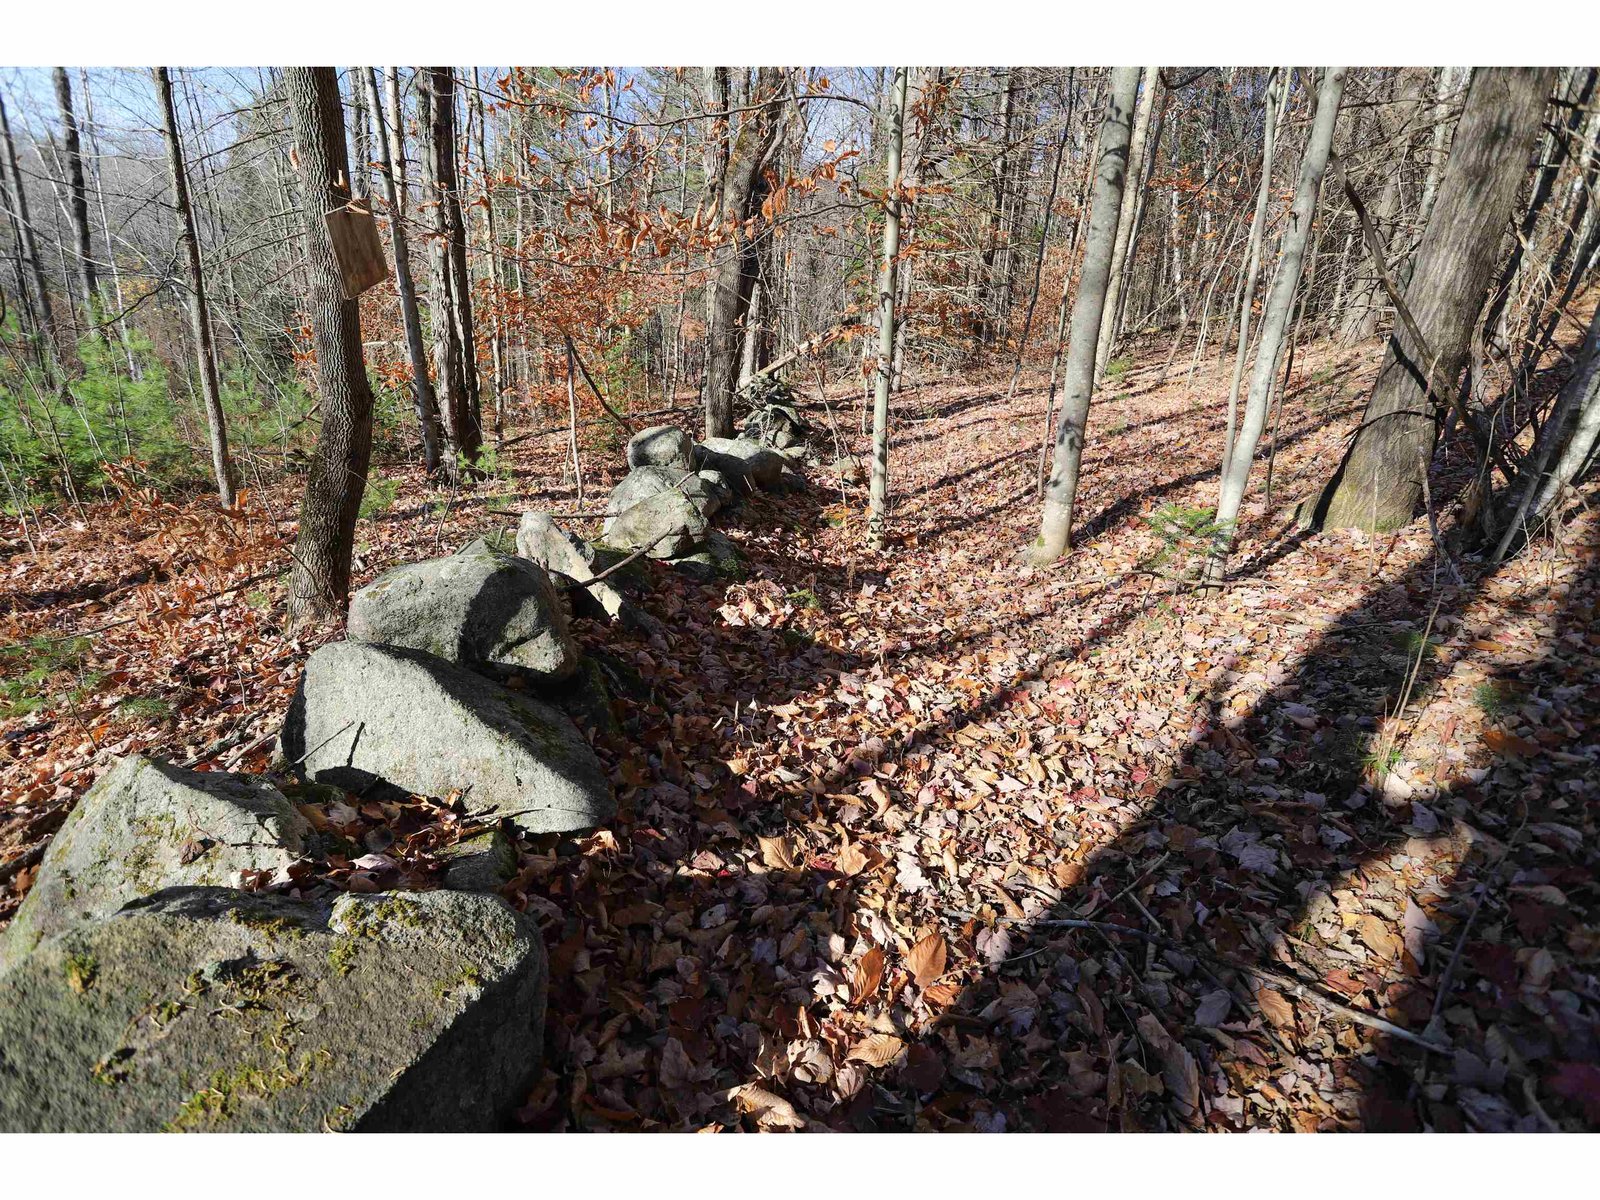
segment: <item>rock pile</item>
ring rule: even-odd
[[[768,405],[756,439],[692,439],[668,425],[642,431],[628,443],[629,474],[611,494],[601,545],[584,543],[538,512],[522,516],[513,557],[479,539],[450,556],[398,567],[355,593],[347,638],[311,654],[280,731],[277,779],[188,770],[136,756],[119,761],[83,798],[50,846],[31,892],[0,940],[0,1131],[280,1130],[477,1130],[497,1127],[528,1094],[542,1048],[547,962],[538,930],[494,894],[516,872],[517,850],[499,826],[448,849],[440,890],[353,895],[315,883],[283,896],[253,889],[313,877],[315,864],[350,850],[336,834],[319,833],[292,796],[356,793],[364,803],[397,793],[455,800],[478,822],[509,823],[531,833],[573,833],[611,820],[616,804],[602,766],[569,711],[598,728],[617,728],[602,675],[572,639],[562,592],[579,612],[650,630],[657,625],[617,587],[639,551],[706,581],[739,572],[738,551],[709,521],[750,489],[803,487],[791,449],[805,424],[785,406]]]
[[[450,557],[398,567],[354,595],[347,639],[312,653],[280,733],[283,790],[260,777],[191,771],[137,757],[120,761],[86,794],[49,848],[35,885],[0,942],[0,1130],[466,1130],[495,1128],[528,1094],[542,1048],[547,959],[537,929],[493,894],[515,871],[515,848],[496,830],[452,848],[440,891],[340,895],[314,887],[298,899],[245,890],[243,883],[295,877],[290,868],[333,852],[284,791],[333,787],[371,801],[389,792],[458,798],[476,821],[508,821],[530,832],[574,832],[611,819],[616,805],[599,759],[561,706],[596,684],[581,659],[551,575],[539,562],[500,553],[478,540]]]

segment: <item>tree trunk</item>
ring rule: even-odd
[[[1132,192],[1120,204],[1116,235],[1105,302],[1106,313],[1099,323],[1096,355],[1095,380],[1102,378],[1112,353],[1115,334],[1115,316],[1120,306],[1122,270],[1131,238],[1136,205]],[[1144,151],[1156,94],[1160,88],[1160,67],[1147,67],[1145,71],[1145,86],[1138,103],[1138,111],[1131,137],[1126,173],[1127,179],[1133,181],[1135,191],[1143,173]]]
[[[896,277],[900,230],[901,203],[899,193],[904,120],[907,86],[907,68],[898,66],[895,71],[891,102],[885,176],[886,201],[879,297],[879,341],[873,413],[873,450],[869,494],[868,525],[868,547],[874,551],[883,549],[886,529],[888,431],[888,410],[894,358]]]
[[[1410,521],[1422,496],[1423,472],[1430,457],[1440,412],[1464,368],[1474,329],[1496,266],[1499,248],[1528,170],[1530,152],[1557,72],[1546,68],[1484,68],[1475,72],[1431,218],[1418,251],[1405,301],[1433,357],[1427,362],[1404,328],[1394,330],[1359,431],[1331,480],[1302,510],[1303,518],[1314,526],[1396,529]]]
[[[4,104],[0,101],[0,134],[3,138],[6,156],[16,200],[15,216],[22,255],[27,264],[36,295],[40,328],[48,342],[48,347],[42,347],[50,359],[59,360],[61,352],[58,330],[54,320],[41,259],[39,255],[23,179],[20,174],[15,144]]]
[[[1221,471],[1226,476],[1234,445],[1237,422],[1237,406],[1248,346],[1250,321],[1255,291],[1259,278],[1261,251],[1269,200],[1271,196],[1279,102],[1270,83],[1265,98],[1262,174],[1249,236],[1246,271],[1237,316],[1239,335],[1228,400],[1226,433]],[[1277,82],[1285,104],[1290,90],[1291,72],[1285,68]]]
[[[1499,563],[1515,545],[1526,542],[1532,532],[1553,511],[1567,491],[1594,462],[1600,442],[1600,309],[1593,316],[1579,359],[1552,412],[1544,424],[1527,459],[1518,504],[1498,522],[1504,527],[1491,561]],[[1554,457],[1555,467],[1548,466]]]
[[[404,127],[397,122],[392,132],[385,120],[374,68],[358,69],[375,126],[382,180],[390,212],[390,228],[395,268],[395,285],[400,304],[403,329],[414,382],[414,398],[427,475],[436,474],[440,464],[437,405],[431,380],[410,264],[408,241],[404,226],[404,198],[396,177],[395,163],[404,159]],[[398,89],[392,96],[398,109]]]
[[[1141,69],[1120,67],[1113,69],[1110,94],[1099,134],[1098,158],[1085,251],[1071,317],[1068,354],[1063,379],[1063,403],[1056,434],[1055,457],[1044,504],[1040,532],[1029,554],[1035,564],[1058,559],[1069,545],[1085,431],[1095,378],[1096,352],[1107,295],[1128,167],[1132,120]]]
[[[1258,442],[1267,419],[1279,354],[1294,304],[1321,184],[1330,152],[1345,79],[1344,67],[1326,68],[1319,89],[1316,114],[1302,162],[1298,184],[1281,244],[1279,263],[1263,317],[1261,340],[1253,366],[1245,413],[1238,440],[1220,480],[1219,499],[1215,521],[1217,533],[1203,574],[1206,585],[1220,585],[1236,530],[1236,524]]]
[[[728,151],[720,198],[720,214],[729,239],[715,251],[716,264],[712,272],[705,396],[707,437],[731,437],[735,428],[733,416],[743,332],[755,279],[753,238],[744,232],[744,226],[758,209],[762,192],[762,169],[775,144],[780,124],[782,101],[782,73],[776,68],[761,67],[755,88],[762,107],[747,114]]]
[[[206,299],[200,254],[178,127],[172,87],[167,67],[157,67],[153,70],[163,114],[169,167],[180,224],[179,240],[189,277],[191,323],[209,431],[212,462],[219,496],[224,507],[232,507],[235,501],[233,469],[228,446],[225,419],[220,400],[209,306]]]
[[[432,281],[429,297],[430,321],[434,343],[436,389],[450,451],[446,469],[452,481],[476,467],[482,444],[481,406],[474,337],[472,304],[466,254],[466,234],[459,194],[455,105],[456,85],[451,67],[419,67],[418,94],[424,145],[424,199],[433,223],[428,247]]]
[[[355,526],[369,466],[373,399],[363,357],[358,301],[344,298],[341,278],[324,215],[347,204],[349,169],[338,81],[333,67],[289,67],[284,72],[300,173],[306,226],[310,288],[308,304],[316,354],[322,424],[305,487],[287,612],[291,627],[342,616],[347,604]]]
[[[82,288],[86,328],[92,328],[97,318],[97,281],[91,246],[88,206],[79,130],[74,109],[70,81],[64,67],[54,67],[53,74],[55,93],[63,127],[63,147],[69,194],[69,209],[78,266],[78,277]]]

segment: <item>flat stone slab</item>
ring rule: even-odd
[[[567,832],[599,826],[615,816],[615,798],[594,752],[566,715],[545,703],[418,651],[388,646],[343,642],[324,646],[311,655],[280,734],[280,751],[289,768],[304,778],[360,793],[382,783],[432,798],[460,792],[468,809],[494,819],[508,818],[529,832]]]
[[[52,841],[33,886],[10,925],[0,935],[0,972],[23,958],[39,940],[81,922],[110,915],[129,902],[164,888],[183,885],[238,886],[242,871],[278,872],[301,856],[312,833],[308,823],[282,793],[261,778],[218,772],[195,772],[139,756],[123,758],[84,795]]]
[[[475,670],[490,669],[554,681],[570,677],[581,655],[569,631],[567,617],[548,574],[540,562],[495,551],[482,538],[450,556],[403,565],[390,571],[354,594],[349,609],[348,636],[353,641],[408,647]]]
[[[497,898],[451,891],[343,896],[329,906],[219,888],[181,888],[162,892],[104,919],[46,939],[18,966],[0,977],[0,1130],[9,1132],[296,1131],[487,1131],[502,1127],[527,1094],[539,1067],[547,978],[546,956],[537,929]]]

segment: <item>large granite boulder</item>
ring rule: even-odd
[[[0,972],[20,961],[42,939],[84,921],[105,917],[131,901],[179,885],[238,886],[242,871],[278,872],[303,855],[314,837],[306,820],[283,794],[262,779],[220,772],[200,773],[135,756],[122,759],[84,795],[50,845],[32,889],[10,925],[0,935]]]
[[[627,444],[627,462],[630,467],[655,466],[675,468],[682,473],[690,470],[693,442],[682,430],[670,425],[660,425],[645,429],[634,435]]]
[[[608,544],[619,549],[632,551],[647,548],[646,555],[659,559],[674,558],[690,552],[707,531],[709,524],[706,514],[684,493],[675,489],[655,494],[608,517],[602,535]]]
[[[773,490],[778,487],[786,469],[792,465],[788,457],[758,442],[733,438],[708,438],[696,447],[697,466],[719,471],[729,478],[742,478],[754,485]]]
[[[0,1131],[489,1131],[507,1124],[538,1072],[547,979],[546,960],[539,931],[496,897],[449,891],[342,896],[330,906],[220,888],[177,888],[158,893],[105,918],[48,938],[0,980]]]
[[[436,798],[460,791],[469,810],[493,819],[508,818],[530,832],[570,832],[602,824],[615,814],[615,799],[595,754],[567,716],[547,704],[413,649],[345,641],[324,646],[311,655],[280,735],[280,752],[293,771],[310,780],[361,792],[380,783]]]
[[[570,677],[581,655],[569,631],[566,615],[547,572],[535,561],[497,552],[480,538],[451,556],[409,564],[393,569],[354,594],[349,609],[348,634],[351,640],[413,648],[475,670],[488,669],[527,675],[546,681]]]
[[[723,506],[724,491],[692,471],[675,467],[643,466],[634,469],[616,485],[609,497],[606,512],[608,516],[614,516],[636,504],[660,494],[676,490],[687,496],[706,518],[712,516]]]

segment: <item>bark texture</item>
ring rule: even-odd
[[[74,240],[77,273],[82,292],[85,326],[92,326],[96,319],[97,280],[91,244],[86,184],[81,149],[81,139],[73,102],[70,80],[65,68],[53,68],[53,81],[63,129],[63,154],[68,186],[68,204]]]
[[[1259,439],[1266,423],[1278,363],[1296,298],[1323,177],[1326,170],[1343,91],[1346,68],[1326,68],[1318,93],[1316,114],[1302,162],[1295,195],[1282,241],[1278,267],[1264,314],[1259,348],[1253,365],[1243,422],[1221,477],[1216,518],[1217,536],[1205,569],[1205,583],[1220,584]]]
[[[180,221],[179,239],[189,279],[191,325],[209,432],[214,475],[222,505],[230,508],[235,502],[235,487],[224,414],[221,406],[209,305],[207,301],[200,253],[170,78],[167,67],[156,67],[154,75],[162,108],[171,180]]]
[[[347,601],[354,532],[369,465],[373,398],[364,363],[358,302],[345,297],[325,214],[348,203],[349,168],[338,81],[333,67],[290,67],[284,72],[298,161],[306,223],[307,261],[310,288],[308,304],[316,353],[322,422],[302,504],[288,608],[291,626],[343,615]]]
[[[424,145],[424,196],[433,224],[428,251],[433,286],[429,290],[430,321],[434,344],[435,384],[450,452],[446,466],[452,478],[476,465],[482,445],[482,423],[466,235],[458,185],[455,78],[451,67],[419,67],[418,94]]]
[[[718,248],[711,282],[710,319],[705,391],[707,437],[732,437],[734,432],[734,400],[737,389],[743,333],[757,276],[755,239],[746,232],[746,225],[759,210],[765,191],[762,172],[777,142],[782,116],[783,72],[776,68],[762,67],[756,76],[755,93],[761,106],[747,113],[728,149],[720,194],[720,217],[731,231],[727,243]]]
[[[1095,379],[1096,355],[1124,192],[1133,114],[1141,69],[1118,67],[1112,71],[1111,93],[1100,129],[1088,232],[1077,292],[1072,309],[1067,360],[1064,371],[1062,408],[1056,432],[1054,464],[1047,487],[1039,535],[1029,555],[1036,564],[1057,560],[1069,545],[1086,426]]]
[[[889,396],[892,380],[895,337],[895,299],[897,287],[896,271],[900,237],[900,201],[899,192],[907,82],[906,68],[900,66],[895,73],[891,101],[885,175],[887,194],[879,298],[879,341],[873,413],[873,451],[869,495],[868,526],[868,546],[875,550],[882,549],[886,531],[886,522]]]
[[[1392,335],[1358,434],[1329,483],[1302,511],[1311,526],[1393,529],[1410,522],[1420,501],[1441,412],[1466,365],[1472,337],[1529,164],[1529,155],[1557,73],[1554,68],[1485,68],[1476,71],[1452,143],[1449,159],[1404,299],[1427,343],[1431,362],[1402,326]]]
[[[408,240],[404,227],[403,196],[396,180],[394,164],[404,159],[404,132],[398,118],[391,132],[385,119],[374,68],[359,71],[376,130],[376,140],[385,195],[390,211],[390,229],[395,265],[395,286],[400,304],[403,328],[413,379],[413,391],[426,472],[431,475],[440,468],[437,403],[431,379],[410,263]],[[393,95],[398,116],[398,90]]]

